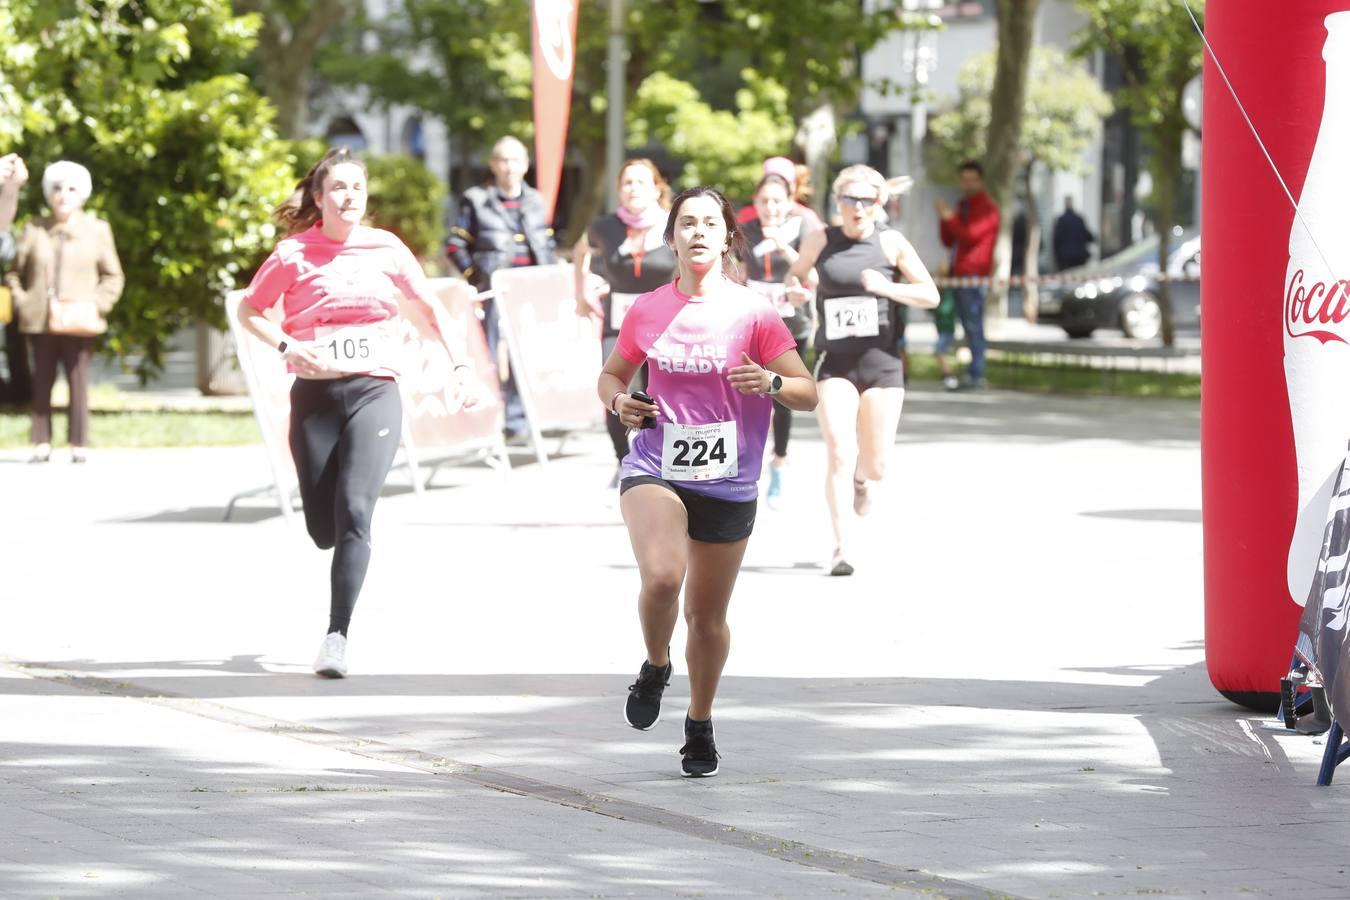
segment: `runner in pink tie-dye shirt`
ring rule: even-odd
[[[664,237],[676,253],[679,275],[672,285],[641,296],[623,322],[616,349],[606,363],[597,387],[601,398],[625,426],[640,430],[624,463],[620,502],[641,577],[639,609],[647,655],[625,703],[627,723],[646,731],[659,721],[661,695],[673,672],[668,650],[684,585],[691,701],[685,721],[682,775],[707,778],[719,770],[710,712],[731,641],[725,615],[755,517],[757,487],[773,396],[790,408],[808,411],[816,406],[816,385],[796,351],[794,340],[771,303],[732,280],[739,275],[733,260],[742,241],[730,203],[711,188],[693,188],[675,199]],[[627,387],[640,363],[648,362],[651,404],[629,395]]]

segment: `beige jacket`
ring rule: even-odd
[[[94,301],[101,317],[105,317],[120,297],[125,281],[109,224],[87,212],[81,213],[59,226],[49,218],[32,220],[24,228],[18,243],[16,261],[6,279],[13,293],[17,320],[22,333],[40,333],[48,331],[49,307],[52,298]]]

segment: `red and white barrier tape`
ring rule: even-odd
[[[1140,273],[1122,274],[1118,272],[1097,271],[1065,273],[1031,276],[1011,276],[999,279],[988,276],[934,276],[934,282],[939,287],[990,287],[997,284],[1020,287],[1030,284],[1053,287],[1097,283],[1103,281],[1119,281],[1122,286],[1137,278],[1150,282],[1164,281],[1175,282],[1194,282],[1200,279],[1199,275],[1156,273]]]

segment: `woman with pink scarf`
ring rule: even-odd
[[[614,350],[623,319],[637,296],[671,283],[677,264],[672,250],[663,240],[671,189],[653,162],[647,159],[629,159],[620,168],[618,178],[619,206],[615,213],[598,217],[573,250],[578,315],[598,316],[603,322],[603,356],[607,359]],[[615,416],[605,417],[618,464],[629,452],[627,430]],[[629,390],[646,387],[645,365],[638,373]],[[617,487],[618,467],[609,487]]]

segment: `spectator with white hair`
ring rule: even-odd
[[[89,364],[96,337],[108,329],[106,317],[122,293],[124,278],[109,224],[83,209],[93,189],[90,171],[78,163],[62,160],[47,166],[41,182],[51,215],[28,222],[19,238],[15,266],[6,278],[13,293],[20,330],[27,335],[33,349],[32,462],[48,462],[51,453],[52,417],[51,394],[59,364],[64,369],[70,392],[68,433],[72,462],[84,462],[88,438],[88,390]]]

